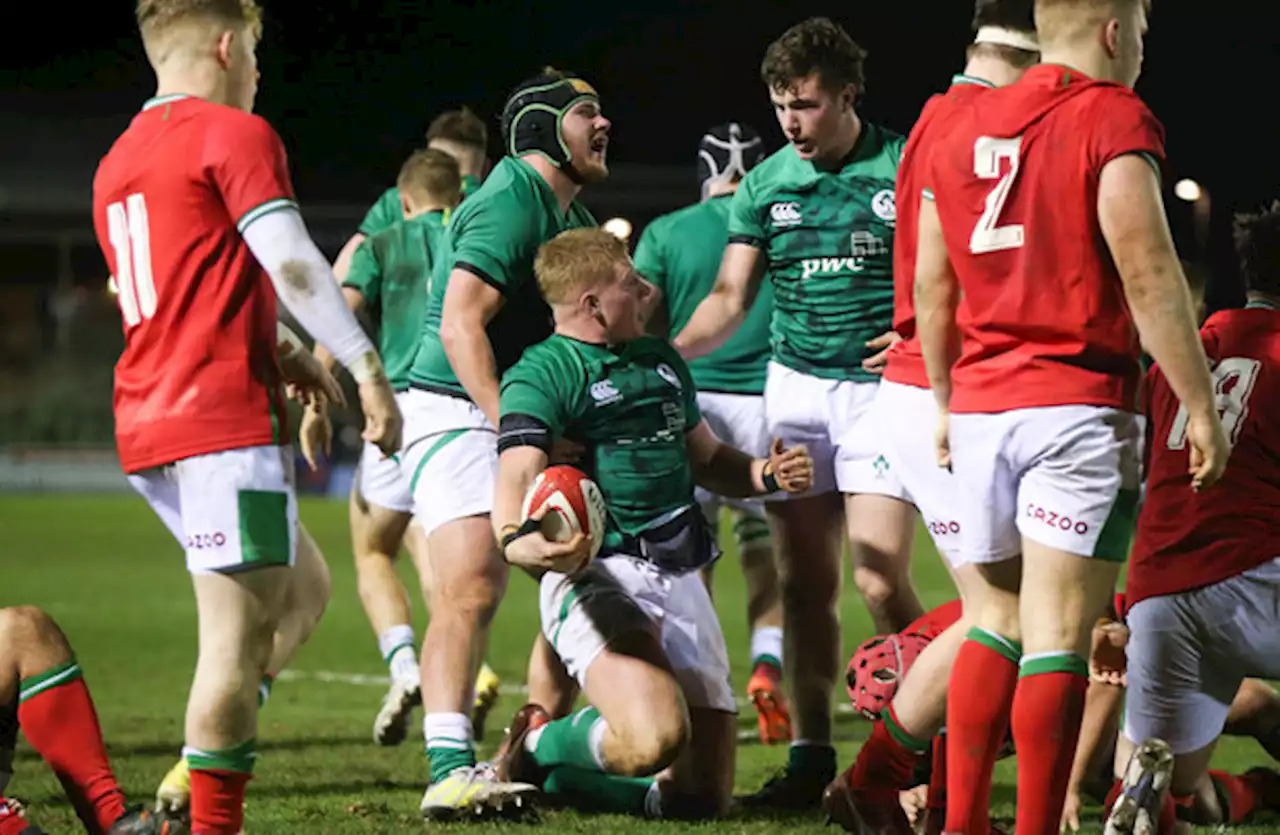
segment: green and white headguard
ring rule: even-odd
[[[574,107],[585,100],[598,101],[599,97],[593,86],[583,79],[574,76],[558,78],[543,74],[527,80],[519,85],[509,98],[503,110],[502,129],[506,152],[514,157],[535,153],[542,154],[576,182],[581,182],[581,176],[574,166],[572,155],[563,138],[562,125],[565,115]]]

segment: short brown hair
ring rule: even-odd
[[[487,149],[488,137],[487,126],[470,108],[464,107],[457,110],[446,111],[435,118],[428,127],[426,138],[428,142],[440,139],[482,151]]]
[[[408,196],[417,204],[439,202],[449,206],[455,206],[460,202],[461,184],[459,166],[455,158],[449,154],[436,149],[423,149],[413,153],[401,168],[397,181],[397,187],[401,193]]]
[[[534,263],[534,271],[540,291],[549,304],[571,304],[575,295],[599,282],[612,280],[618,267],[629,262],[627,246],[620,238],[600,228],[579,228],[563,232],[541,246]]]
[[[1246,290],[1260,292],[1280,297],[1280,200],[1273,202],[1270,207],[1255,214],[1242,213],[1235,216],[1233,234],[1242,279]]]
[[[864,85],[863,63],[868,53],[854,41],[842,27],[825,17],[814,17],[791,27],[768,47],[761,65],[761,78],[772,91],[791,90],[798,81],[816,72],[824,86],[830,89],[839,89],[850,83],[861,89]]]
[[[230,26],[248,26],[260,35],[261,19],[261,10],[255,0],[138,0],[136,8],[136,20],[145,43],[177,24],[193,21],[207,21]]]

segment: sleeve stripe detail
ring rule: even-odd
[[[756,248],[760,248],[761,240],[751,235],[736,234],[729,236],[728,242],[732,244],[742,244],[751,246]]]
[[[507,296],[508,288],[503,283],[496,280],[485,271],[478,267],[470,263],[459,260],[454,263],[452,269],[457,270],[462,270],[471,274],[480,280],[492,287],[505,297]]]
[[[298,210],[298,205],[294,200],[287,198],[275,198],[262,203],[246,212],[236,224],[237,231],[242,235],[248,227],[262,217],[277,211],[288,209]]]
[[[1158,183],[1163,185],[1163,178],[1162,165],[1159,159],[1154,155],[1147,151],[1136,152],[1151,165],[1156,174]]]
[[[922,190],[922,198],[932,201],[936,201],[934,193],[931,189],[927,188]]]

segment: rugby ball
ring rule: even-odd
[[[564,464],[547,468],[536,477],[525,496],[522,508],[522,519],[527,519],[543,511],[541,530],[547,540],[561,542],[569,540],[575,533],[580,532],[587,536],[590,544],[590,559],[594,559],[602,546],[606,524],[606,508],[603,495],[598,485],[579,469]]]

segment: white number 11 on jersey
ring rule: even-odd
[[[970,242],[971,254],[983,254],[997,251],[1020,248],[1024,241],[1024,229],[1022,224],[997,225],[1005,203],[1019,174],[1019,164],[1021,137],[1009,139],[983,136],[976,140],[974,150],[974,174],[983,180],[999,180],[986,198],[984,211],[972,232]],[[1001,163],[1008,160],[1009,170],[1001,176]]]
[[[115,280],[120,308],[126,325],[132,327],[156,314],[157,298],[152,269],[147,208],[142,194],[131,194],[123,201],[107,205],[108,232],[111,244],[115,252],[116,262]]]

